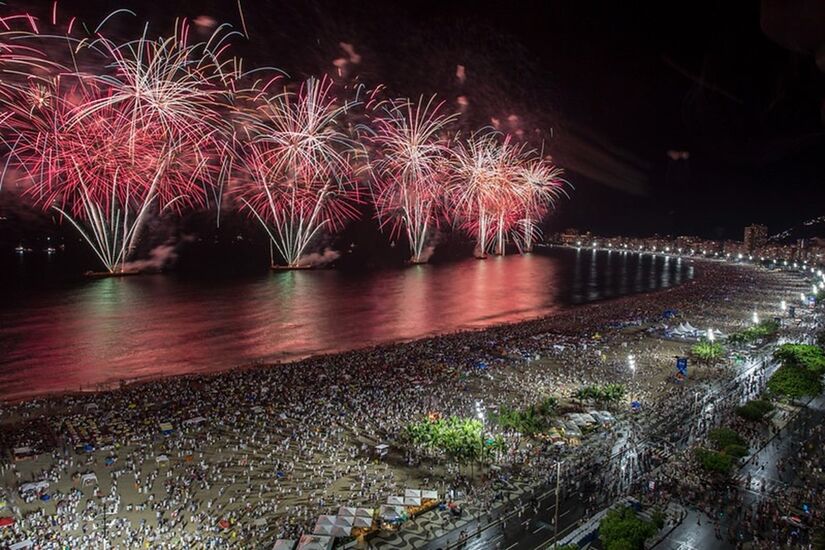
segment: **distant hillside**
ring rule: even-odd
[[[799,239],[825,238],[825,216],[822,216],[806,221],[770,237],[768,242],[783,244],[788,243],[792,243]]]

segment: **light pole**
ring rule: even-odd
[[[476,401],[475,404],[476,413],[477,417],[481,423],[481,428],[479,438],[479,449],[478,458],[480,462],[481,455],[483,451],[484,433],[485,420],[485,416],[483,408],[481,401]],[[474,472],[473,475],[474,478]]]
[[[485,416],[483,408],[481,401],[476,401],[475,405],[477,417],[481,423],[481,428],[479,438],[479,451],[478,456],[480,468],[481,468],[481,457],[483,452],[484,440],[484,436]],[[480,522],[481,512],[481,508],[479,507],[477,519],[479,531],[481,527]]]
[[[557,548],[558,542],[558,532],[559,510],[560,483],[561,461],[557,461],[556,481],[555,498],[554,521],[554,542],[553,546],[554,550]]]
[[[632,378],[635,384],[636,363],[634,354],[630,354],[629,356],[628,354],[628,364],[630,369],[632,373]]]
[[[715,340],[715,336],[712,328],[709,327],[707,330],[707,338],[710,343],[713,343]]]

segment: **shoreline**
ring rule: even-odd
[[[181,381],[192,379],[204,379],[229,376],[235,373],[243,373],[294,366],[304,362],[327,360],[351,354],[371,353],[443,339],[451,339],[464,337],[551,321],[567,314],[577,313],[586,314],[589,309],[617,303],[635,298],[655,296],[695,284],[704,276],[699,266],[706,264],[721,266],[727,265],[710,259],[700,258],[691,258],[688,262],[693,268],[693,275],[683,282],[668,287],[600,299],[580,304],[570,304],[562,305],[547,313],[513,322],[502,322],[478,328],[460,328],[450,332],[435,333],[401,340],[395,340],[323,353],[312,353],[274,362],[260,361],[211,369],[207,372],[197,372],[116,379],[106,383],[96,384],[85,388],[51,391],[16,397],[0,397],[0,404],[9,405],[17,405],[41,401],[45,402],[73,397],[79,397],[126,391],[155,383]]]
[[[613,456],[638,436],[658,441],[688,428],[672,412],[714,397],[746,368],[753,384],[751,359],[714,366],[691,362],[689,377],[681,383],[674,380],[674,356],[687,355],[691,343],[662,338],[662,329],[686,321],[701,329],[711,326],[729,335],[751,325],[751,312],[778,316],[780,300],[793,300],[806,285],[795,272],[774,273],[757,267],[708,261],[694,267],[694,278],[678,286],[586,304],[532,320],[325,355],[288,363],[139,381],[106,391],[53,395],[6,406],[0,415],[5,449],[32,449],[35,458],[10,462],[0,473],[19,532],[6,531],[0,541],[12,543],[23,537],[61,541],[71,547],[108,543],[126,548],[206,545],[264,547],[277,537],[291,539],[313,531],[316,519],[347,506],[372,510],[409,489],[433,490],[440,498],[458,500],[469,515],[490,513],[502,499],[517,499],[548,479],[546,473],[561,459],[573,465],[568,472],[581,472],[599,457]],[[619,384],[643,406],[631,413],[627,401],[604,406],[615,416],[615,428],[599,429],[594,436],[573,435],[561,447],[514,432],[493,418],[504,407],[521,410],[553,396],[561,407],[553,422],[565,422],[569,411],[587,412],[592,405],[575,404],[577,391],[592,384]],[[433,416],[468,418],[487,413],[486,432],[503,440],[504,449],[470,469],[409,442],[404,435],[411,423]],[[416,523],[397,530],[380,530],[373,542],[379,548],[401,548],[416,533]],[[108,507],[117,533],[98,530],[101,504]],[[44,482],[48,488],[23,493],[23,481]],[[783,335],[793,338],[806,327],[788,322]],[[431,512],[421,521],[440,522],[441,515]],[[622,458],[605,475],[622,466],[636,467]],[[495,482],[501,474],[510,480],[504,490]],[[805,309],[798,313],[808,320],[815,314]],[[636,357],[635,368],[628,369],[628,357]],[[675,321],[662,314],[677,309]],[[616,478],[610,494],[621,491]],[[390,451],[378,457],[378,446]]]

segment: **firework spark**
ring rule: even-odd
[[[299,267],[308,248],[321,232],[336,230],[358,215],[359,191],[355,181],[357,157],[361,156],[361,148],[342,127],[342,119],[350,104],[340,104],[331,91],[331,81],[311,78],[305,82],[297,93],[286,91],[273,97],[260,96],[259,120],[254,121],[249,138],[243,145],[241,180],[238,189],[242,203],[263,226],[287,267]]]
[[[523,189],[519,186],[514,174],[523,155],[523,147],[513,144],[509,138],[502,139],[498,133],[485,131],[476,133],[465,142],[459,142],[455,150],[453,171],[449,188],[454,216],[461,226],[476,239],[476,256],[485,257],[495,243],[496,253],[503,253],[505,237],[515,220],[514,213],[522,198]]]
[[[384,110],[384,114],[375,120],[376,133],[371,140],[380,154],[373,164],[376,209],[382,226],[390,226],[394,236],[403,231],[409,243],[412,263],[425,262],[425,249],[432,230],[438,219],[438,210],[442,205],[445,195],[448,159],[451,151],[449,141],[444,134],[447,126],[457,116],[441,113],[443,105],[433,97],[425,102],[422,97],[416,104],[404,99],[390,102]]]

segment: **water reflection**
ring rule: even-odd
[[[666,262],[657,267],[651,257],[619,253],[621,260],[603,252],[557,250],[544,254],[463,261],[451,264],[354,274],[335,271],[291,271],[228,281],[191,281],[162,275],[88,281],[72,288],[31,290],[0,312],[0,370],[6,378],[0,396],[13,397],[99,385],[124,379],[209,371],[259,361],[276,361],[446,332],[532,318],[571,304],[620,295],[632,287],[636,292],[676,283],[691,274],[680,262]],[[642,270],[650,272],[643,286]]]
[[[570,254],[574,265],[571,269],[572,288],[570,302],[574,304],[620,296],[633,292],[643,292],[676,285],[692,277],[692,268],[680,258],[664,255],[640,254],[619,251],[615,252],[595,251],[591,249],[581,249]]]

